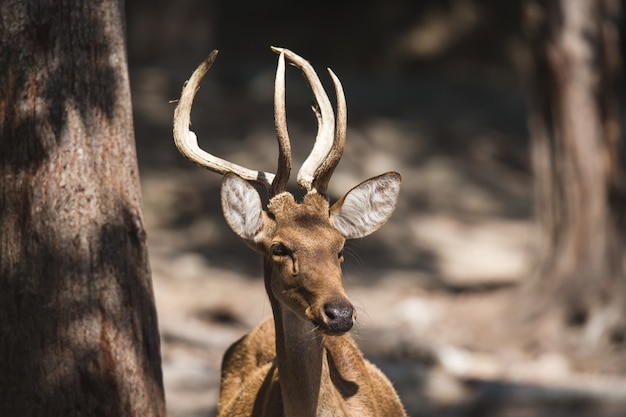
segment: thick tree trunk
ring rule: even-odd
[[[132,120],[124,34],[123,0],[80,1],[76,0],[2,0],[0,8],[0,186],[0,416],[160,416],[165,414],[157,325],[143,222]]]
[[[540,267],[537,279],[531,283],[532,300],[539,306],[539,318],[549,309],[567,327],[579,333],[571,339],[571,346],[578,346],[591,352],[600,346],[624,344],[626,335],[626,283],[624,271],[624,201],[619,156],[620,130],[617,81],[620,74],[619,30],[620,4],[618,0],[546,0],[527,3],[527,27],[534,56],[533,93],[530,124],[532,137],[532,156],[536,178],[537,217],[542,234]],[[562,338],[567,344],[567,336],[555,334],[555,338]]]

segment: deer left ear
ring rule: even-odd
[[[371,234],[383,225],[394,211],[400,190],[401,176],[395,172],[389,172],[367,180],[352,189],[341,199],[330,208],[330,220],[334,227],[347,239],[360,238]]]

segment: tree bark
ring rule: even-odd
[[[530,122],[535,183],[537,216],[541,233],[540,264],[537,277],[530,285],[531,298],[539,318],[548,310],[552,311],[565,326],[579,333],[571,342],[590,352],[601,346],[624,344],[626,336],[626,283],[624,271],[624,190],[620,162],[620,119],[618,99],[618,84],[621,71],[619,40],[620,4],[618,0],[546,0],[527,2],[526,23],[534,60]]]
[[[2,0],[0,8],[0,206],[0,416],[160,416],[165,415],[157,323],[147,251],[135,150],[126,54],[123,1],[111,0]]]

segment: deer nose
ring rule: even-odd
[[[355,317],[354,308],[350,303],[343,300],[335,300],[324,304],[323,311],[325,318],[325,322],[328,327],[329,333],[336,334],[344,333],[350,330],[353,325]]]

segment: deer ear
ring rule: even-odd
[[[353,188],[340,200],[331,207],[330,212],[331,223],[347,239],[360,238],[371,234],[383,225],[394,211],[400,190],[401,176],[395,172],[389,172],[365,181]]]
[[[256,189],[245,180],[233,173],[226,173],[223,178],[221,192],[221,198],[223,213],[228,224],[239,237],[248,242],[254,241],[256,236],[260,233],[264,223],[263,211],[261,199]]]

